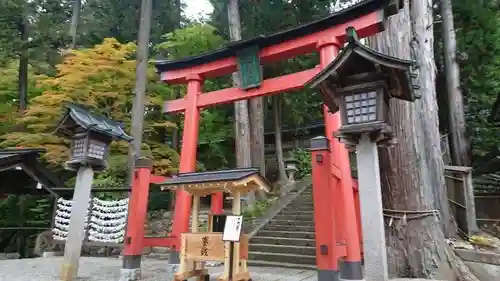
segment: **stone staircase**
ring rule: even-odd
[[[251,238],[249,252],[249,264],[259,266],[286,267],[291,268],[312,269],[316,268],[314,223],[313,214],[313,209],[312,188],[309,186],[273,218]]]

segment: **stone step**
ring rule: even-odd
[[[291,208],[289,209],[285,209],[283,210],[278,214],[283,215],[309,215],[313,216],[314,215],[314,211],[312,210],[299,210]]]
[[[306,220],[289,220],[277,219],[273,219],[268,223],[271,225],[282,225],[297,226],[295,225],[304,226],[314,226],[314,223],[312,219],[308,221]]]
[[[266,267],[287,268],[296,269],[315,270],[317,266],[313,265],[301,264],[291,263],[275,262],[267,261],[253,260],[249,260],[247,265],[253,266]]]
[[[277,215],[272,219],[274,220],[291,221],[295,222],[302,221],[313,222],[314,218],[312,214],[303,214],[297,215],[281,214],[281,213]]]
[[[314,232],[315,230],[314,226],[312,225],[291,225],[287,224],[283,225],[277,224],[268,224],[262,228],[264,229],[262,230],[281,231],[299,231]]]
[[[292,238],[311,239],[315,239],[315,234],[314,232],[294,231],[280,231],[266,230],[262,230],[258,232],[258,235],[268,237],[277,237]]]
[[[295,200],[291,204],[295,205],[299,204],[308,205],[312,205],[314,201],[312,197],[300,197]]]
[[[258,244],[252,243],[248,246],[250,251],[259,252],[280,253],[289,254],[306,255],[313,256],[317,253],[315,247],[305,246],[274,245],[262,244]]]
[[[312,200],[308,200],[304,201],[299,199],[291,203],[286,207],[296,207],[305,208],[305,207],[309,208],[313,208],[313,202]]]
[[[315,247],[315,240],[313,239],[304,239],[294,238],[272,237],[260,236],[256,236],[252,238],[252,243],[260,244],[277,245],[283,245],[304,246]]]
[[[303,255],[289,254],[282,254],[263,252],[253,252],[249,251],[249,259],[251,260],[266,261],[277,262],[292,263],[310,265],[316,265],[316,257],[314,256]]]
[[[311,212],[314,211],[314,207],[312,205],[310,206],[289,206],[283,209],[282,212],[285,211],[307,211]]]

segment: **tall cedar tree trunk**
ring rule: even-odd
[[[456,58],[456,37],[454,27],[452,5],[451,0],[440,0],[440,8],[442,19],[442,34],[444,46],[444,65],[446,81],[446,90],[448,98],[447,102],[448,112],[448,127],[450,135],[450,144],[451,148],[452,164],[458,166],[467,166],[471,164],[470,157],[469,142],[466,133],[466,126],[464,112],[463,96],[460,87],[460,77],[458,64]]]
[[[21,39],[21,48],[19,56],[18,79],[19,103],[19,113],[23,115],[27,108],[28,100],[28,66],[29,62],[28,53],[28,44],[29,46],[28,37],[28,26],[29,24],[25,10],[28,8],[26,6],[23,13],[19,19],[18,28]]]
[[[177,128],[173,128],[172,133],[172,148],[177,151],[179,152],[180,144],[180,136],[179,129]],[[181,16],[182,12],[181,6],[181,2],[180,0],[176,0],[175,2],[176,16],[176,24],[175,28],[180,30],[181,26],[181,22],[182,18]],[[177,85],[173,88],[175,99],[181,98],[180,97],[180,89]],[[179,124],[178,115],[177,115],[173,117],[177,126],[179,126]]]
[[[439,133],[437,137],[424,139],[424,135],[429,134],[436,135],[432,131],[437,131],[437,122],[434,129],[424,124],[436,122],[437,116],[434,87],[434,74],[432,46],[433,37],[431,3],[414,1],[413,9],[410,17],[408,1],[405,1],[404,9],[397,15],[387,20],[386,31],[369,39],[370,46],[381,52],[409,60],[412,46],[415,51],[417,64],[420,68],[420,93],[425,97],[413,104],[393,99],[390,102],[390,111],[389,116],[398,144],[390,148],[379,148],[384,209],[395,210],[399,212],[386,213],[386,235],[388,252],[389,272],[391,277],[431,278],[436,277],[448,281],[449,267],[445,259],[444,249],[445,245],[441,225],[432,212],[418,215],[398,211],[424,211],[435,209],[435,194],[432,189],[444,187],[431,185],[431,173],[424,172],[437,166],[431,165],[424,156],[429,151],[429,158],[437,163],[442,163],[439,151]],[[411,40],[418,40],[419,44],[414,42],[410,45]],[[438,173],[443,173],[442,164]],[[422,123],[422,118],[427,120]]]
[[[274,125],[275,137],[275,144],[276,158],[278,170],[278,182],[285,181],[287,177],[285,169],[284,160],[282,140],[281,127],[281,101],[282,95],[272,95],[272,105]]]
[[[444,176],[444,166],[440,142],[439,121],[437,94],[435,89],[436,69],[434,58],[433,2],[430,0],[422,1],[412,0],[410,15],[412,25],[411,52],[411,58],[415,60],[418,65],[420,93],[422,97],[416,102],[418,118],[416,120],[420,122],[421,131],[417,136],[422,138],[423,144],[420,148],[426,148],[418,150],[419,154],[419,159],[425,160],[425,165],[419,165],[423,179],[423,183],[425,187],[432,190],[435,203],[434,207],[439,211],[442,228],[445,237],[453,237],[457,234],[457,229],[450,211],[446,191],[446,184]]]
[[[252,167],[251,149],[250,126],[248,110],[248,103],[245,99],[234,103],[235,119],[235,135],[236,159],[237,167],[242,168]],[[228,16],[230,39],[232,41],[237,41],[241,39],[241,27],[239,11],[238,0],[229,0],[228,9]],[[233,80],[233,83],[237,88],[241,83],[239,75],[236,71],[232,76]],[[255,193],[249,193],[247,197],[247,202],[252,205],[255,200]]]
[[[18,27],[21,39],[21,48],[19,56],[18,79],[19,103],[19,115],[22,116],[27,109],[28,103],[28,71],[29,59],[28,46],[29,42],[28,27],[29,23],[26,10],[28,5],[25,2],[23,12],[19,20]],[[21,259],[25,257],[26,241],[24,234],[18,231],[16,240],[17,246],[17,251],[20,255]],[[25,198],[22,194],[18,196],[19,204],[19,218],[18,223],[19,227],[22,227],[24,223],[24,204]]]
[[[69,34],[71,38],[71,42],[70,47],[72,49],[76,49],[77,43],[77,31],[80,18],[81,6],[81,0],[73,0],[73,7],[72,16]]]
[[[180,135],[178,126],[180,125],[179,119],[178,115],[174,115],[173,118],[177,127],[173,128],[172,133],[172,148],[179,153],[180,151]],[[175,29],[180,29],[181,27],[182,15],[181,0],[175,0],[176,18],[176,22]],[[175,192],[170,190],[170,195],[169,199],[168,210],[173,211],[175,204]],[[174,94],[176,99],[180,98],[180,89],[178,86],[173,88]],[[167,137],[165,132],[165,138]]]
[[[264,122],[263,101],[264,97],[259,97],[250,100],[250,108],[249,112],[251,133],[252,166],[259,168],[261,175],[265,176],[266,174],[265,160],[264,141]],[[265,192],[258,190],[256,192],[258,199],[265,199],[266,197]]]
[[[141,151],[144,115],[144,110],[146,95],[147,77],[149,46],[152,12],[152,4],[153,0],[142,0],[141,2],[140,23],[139,21],[138,43],[136,57],[136,77],[134,93],[135,91],[132,113],[132,122],[131,129],[133,140],[129,150],[129,184],[132,184],[133,167],[136,159],[140,157]]]

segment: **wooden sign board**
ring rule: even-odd
[[[223,233],[223,239],[224,241],[235,242],[239,242],[240,240],[241,232],[242,230],[243,216],[239,216],[231,215],[226,217],[225,225]]]
[[[182,239],[185,246],[181,250],[186,259],[196,261],[225,261],[225,243],[222,239],[222,233],[182,233]],[[242,235],[240,241],[240,255],[241,259],[248,259],[248,235]]]

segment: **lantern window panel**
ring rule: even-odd
[[[102,160],[105,158],[106,151],[107,145],[105,142],[100,141],[93,139],[91,139],[89,143],[88,152],[88,156],[94,158]]]
[[[347,111],[346,114],[348,124],[352,124],[359,123],[376,121],[377,91],[370,91],[372,92],[355,93],[357,94],[347,95],[344,97]]]

